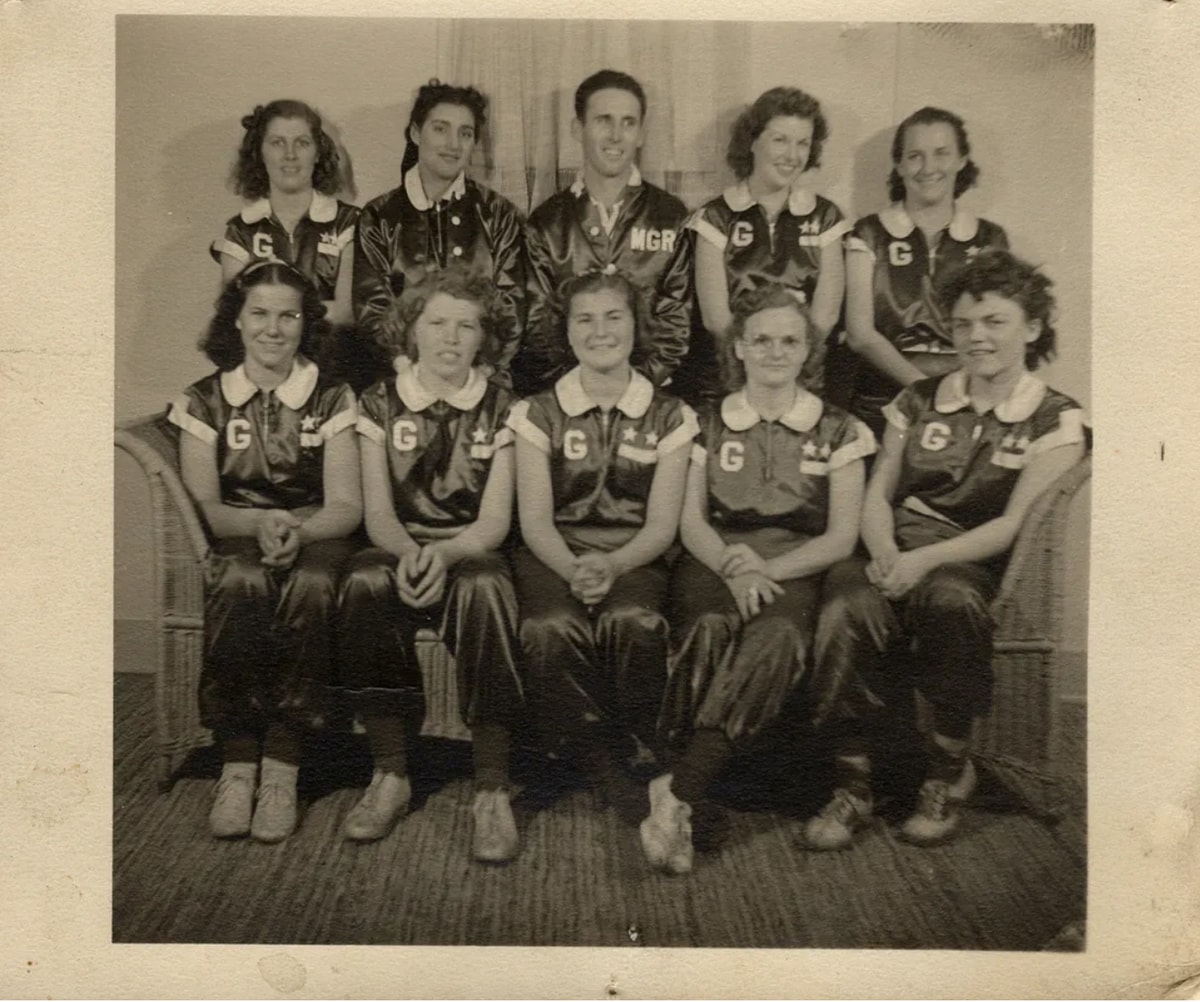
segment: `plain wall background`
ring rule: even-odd
[[[350,154],[357,194],[341,196],[360,205],[398,183],[404,126],[415,88],[433,76],[488,88],[486,79],[461,80],[449,64],[449,23],[404,18],[117,17],[115,418],[122,420],[161,410],[179,390],[211,369],[195,347],[218,289],[219,271],[206,249],[240,205],[225,183],[241,133],[239,119],[258,103],[291,95],[317,106],[329,130]],[[1015,252],[1044,266],[1055,282],[1059,306],[1059,359],[1039,374],[1090,406],[1093,75],[1089,59],[1045,59],[1045,49],[1027,45],[1029,28],[999,25],[947,26],[762,22],[749,25],[744,73],[730,75],[743,89],[712,113],[725,119],[770,86],[800,85],[820,98],[832,131],[814,185],[854,218],[884,207],[891,135],[898,120],[925,103],[947,107],[965,117],[981,185],[963,197],[963,206],[1006,227]],[[134,462],[118,453],[115,475],[114,617],[117,625],[144,622],[153,616],[148,494]],[[1086,648],[1088,518],[1086,503],[1077,507],[1070,529],[1065,646],[1079,653]],[[630,68],[656,93],[651,72]],[[649,127],[671,110],[652,106]]]

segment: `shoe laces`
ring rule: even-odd
[[[834,820],[843,825],[848,825],[860,818],[863,814],[862,807],[863,801],[852,794],[849,790],[840,787],[835,790],[832,798],[820,813],[820,817]]]
[[[939,820],[944,819],[948,813],[949,791],[950,785],[946,780],[926,780],[921,789],[918,813]]]

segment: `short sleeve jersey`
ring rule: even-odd
[[[723,252],[731,309],[741,296],[766,284],[780,284],[801,294],[805,302],[811,302],[816,288],[822,250],[841,241],[849,226],[838,207],[826,198],[802,189],[794,189],[774,224],[769,224],[766,215],[750,193],[746,182],[741,182],[697,210],[688,221],[688,227]]]
[[[403,366],[394,379],[377,382],[361,397],[357,429],[366,438],[385,447],[396,515],[405,528],[417,538],[436,536],[440,530],[454,531],[476,521],[495,454],[512,443],[512,432],[505,424],[511,400],[508,390],[486,380],[478,371],[472,370],[464,387],[444,400],[431,393],[419,381],[419,364]]]
[[[315,282],[324,301],[334,299],[343,250],[353,242],[360,209],[315,191],[308,212],[302,217],[290,235],[274,215],[269,200],[265,198],[249,204],[228,221],[223,238],[214,241],[210,249],[213,257],[219,262],[222,254],[229,254],[244,267],[257,261],[278,260],[291,264]]]
[[[234,507],[294,509],[324,503],[324,448],[331,438],[357,421],[355,396],[347,386],[323,376],[316,365],[298,356],[289,377],[272,391],[262,392],[245,374],[244,366],[210,375],[189,387],[171,406],[167,418],[180,429],[216,447],[222,502]]]
[[[572,549],[618,547],[643,527],[652,483],[659,459],[691,443],[699,429],[694,411],[680,400],[654,388],[647,378],[634,371],[626,391],[607,415],[584,392],[578,367],[561,377],[552,388],[513,405],[508,424],[516,434],[549,456],[555,523]]]
[[[953,342],[949,327],[933,291],[937,278],[969,261],[985,248],[1008,248],[1007,236],[1001,227],[956,207],[950,224],[931,241],[913,222],[900,202],[880,213],[860,219],[845,239],[846,251],[869,254],[873,261],[873,312],[875,329],[902,352],[913,353],[954,354]],[[890,396],[895,392],[895,382],[870,367],[864,367],[859,377],[867,394]]]
[[[910,510],[938,518],[966,531],[1002,515],[1022,470],[1033,457],[1055,447],[1084,441],[1087,418],[1078,402],[1052,389],[1031,374],[1025,373],[1009,397],[980,415],[971,404],[966,373],[958,369],[948,375],[920,380],[905,388],[883,411],[887,422],[905,434],[901,472],[895,495],[896,503]]]
[[[771,527],[810,537],[822,534],[828,526],[830,473],[877,451],[874,434],[861,422],[803,389],[790,410],[777,421],[763,420],[740,389],[701,412],[700,432],[692,448],[692,463],[704,470],[708,489],[709,522],[719,530],[743,531]]]

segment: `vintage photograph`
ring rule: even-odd
[[[1087,947],[1087,687],[1092,385],[1093,99],[1096,34],[1091,24],[523,20],[121,15],[115,18],[115,387],[112,942],[119,943],[727,947],[1082,951]]]

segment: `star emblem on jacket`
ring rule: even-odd
[[[482,427],[476,427],[472,433],[472,443],[486,443],[488,438],[486,430]]]
[[[631,442],[635,441],[637,432],[635,428],[626,428],[623,432],[623,440],[627,442]]]
[[[308,433],[316,432],[319,428],[320,422],[316,416],[311,415],[307,415],[302,418],[301,425],[301,432]]]

